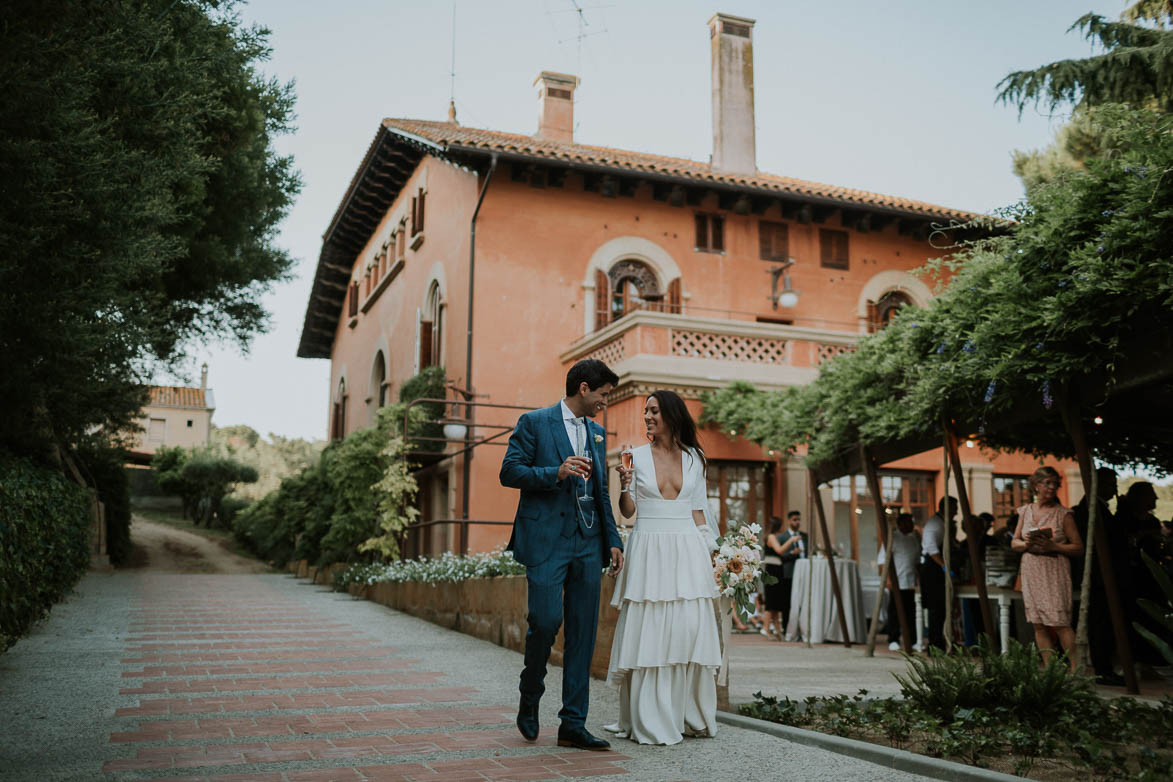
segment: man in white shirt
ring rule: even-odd
[[[895,651],[901,649],[901,629],[896,602],[898,598],[901,602],[913,637],[909,639],[911,644],[916,642],[915,631],[915,589],[917,582],[921,550],[921,542],[915,530],[913,516],[908,513],[903,513],[898,516],[896,524],[897,529],[890,534],[890,542],[893,554],[892,567],[895,571],[898,587],[898,593],[893,593],[889,588],[889,601],[886,631],[890,642],[889,649]],[[879,561],[882,566],[884,561],[885,551],[882,546]]]
[[[958,502],[954,497],[946,497],[938,503],[938,511],[926,522],[922,531],[920,577],[922,603],[927,615],[928,643],[940,649],[945,650],[945,580],[946,576],[943,549],[948,544],[946,529],[953,526],[946,524],[946,518],[951,521],[957,512]],[[948,503],[948,510],[946,515],[946,499]]]

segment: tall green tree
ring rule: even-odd
[[[1098,43],[1105,51],[1092,57],[1057,61],[1034,69],[1010,73],[999,85],[999,99],[1018,108],[1020,112],[1030,103],[1039,104],[1050,110],[1068,104],[1083,108],[1110,103],[1125,103],[1153,108],[1163,112],[1173,111],[1173,30],[1166,29],[1166,23],[1173,21],[1168,2],[1140,2],[1125,12],[1124,21],[1114,21],[1089,13],[1078,19],[1070,29],[1080,29],[1087,39]],[[1155,22],[1157,26],[1145,25],[1142,21]]]
[[[71,446],[95,431],[116,432],[131,427],[144,400],[143,385],[159,365],[174,365],[194,340],[234,339],[243,344],[266,326],[259,296],[288,275],[293,260],[275,244],[276,230],[301,185],[291,159],[274,151],[274,137],[291,130],[294,91],[257,70],[269,55],[266,29],[242,24],[231,0],[78,0],[66,3],[11,0],[0,28],[0,92],[5,108],[0,114],[0,369],[0,447],[15,451],[46,451]]]
[[[1064,102],[1075,103],[1070,120],[1059,129],[1052,144],[1040,150],[1014,151],[1013,169],[1027,189],[1052,181],[1064,171],[1084,170],[1086,161],[1111,149],[1110,142],[1095,116],[1096,106],[1111,102],[1135,102],[1138,98],[1143,108],[1168,110],[1171,99],[1168,86],[1173,82],[1173,33],[1165,31],[1173,22],[1173,0],[1140,0],[1121,13],[1121,24],[1110,31],[1100,25],[1112,24],[1092,15],[1080,18],[1071,29],[1082,28],[1090,39],[1100,40],[1108,50],[1105,55],[1086,59],[1061,61],[1033,70],[1011,73],[1000,84],[1000,100],[1017,106],[1020,112],[1031,102],[1046,104],[1052,110]],[[1123,32],[1135,27],[1133,38],[1139,40],[1150,33],[1155,34],[1154,43],[1140,49],[1121,43],[1127,38]],[[1140,74],[1140,82],[1129,81]],[[1105,39],[1117,42],[1109,47]]]

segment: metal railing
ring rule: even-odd
[[[513,521],[491,520],[447,519],[434,519],[413,523],[404,530],[404,541],[403,550],[404,556],[415,557],[431,553],[422,549],[423,529],[441,525],[459,525],[459,539],[458,550],[461,556],[467,555],[468,551],[469,526],[474,525],[499,526],[512,526]]]

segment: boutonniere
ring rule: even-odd
[[[596,434],[594,436],[594,441],[596,444],[600,444],[604,442],[604,438],[602,435]]]

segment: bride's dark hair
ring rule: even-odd
[[[673,444],[685,452],[689,448],[694,449],[701,459],[702,467],[707,469],[707,460],[698,439],[698,432],[696,424],[681,397],[670,390],[655,390],[648,396],[656,399],[660,408],[661,419],[669,431]]]

